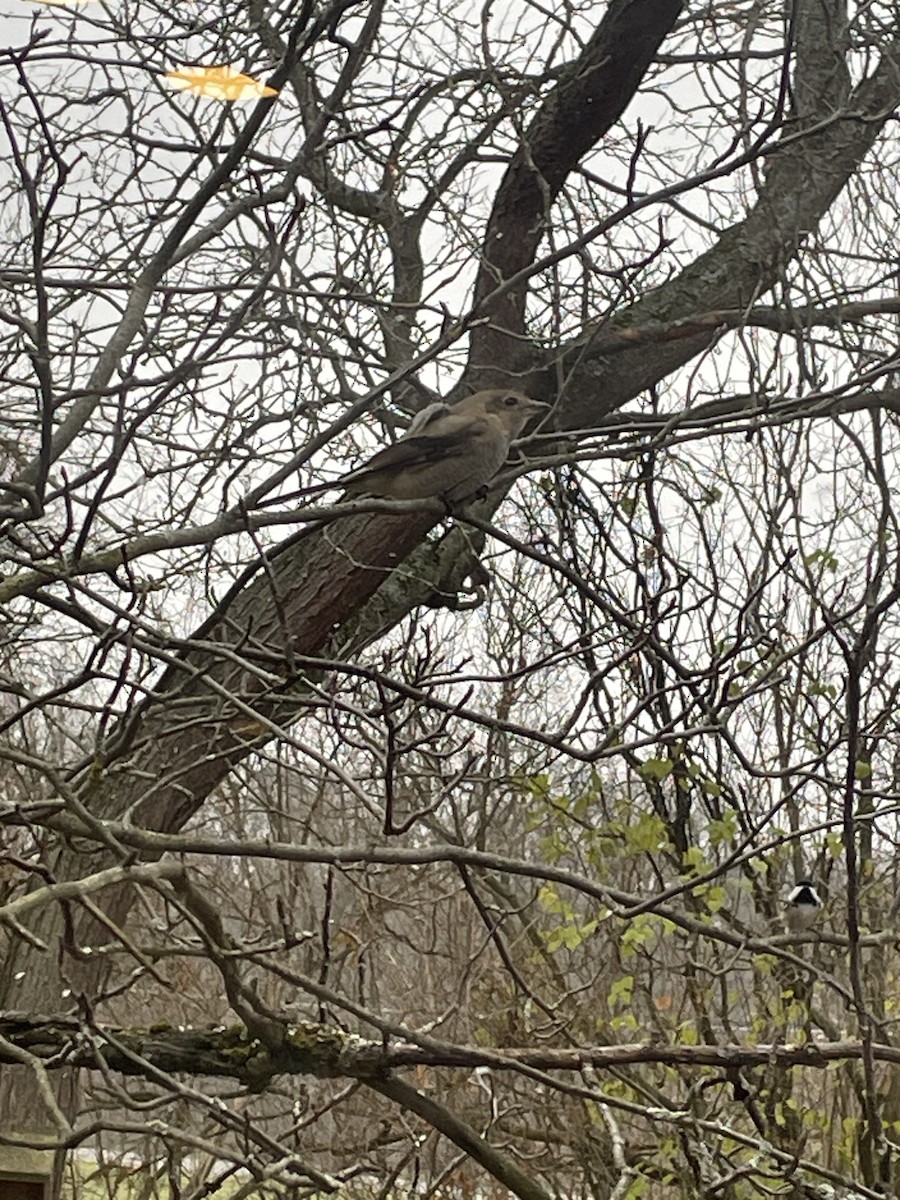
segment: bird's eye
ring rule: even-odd
[[[510,394],[505,396],[503,402],[505,406],[509,407],[513,407],[518,405],[518,396],[514,394]]]

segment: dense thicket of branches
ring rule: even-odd
[[[70,1184],[142,1161],[138,1187],[187,1196],[265,1191],[614,1197],[894,1195],[900,1106],[894,1027],[897,979],[898,627],[896,190],[900,41],[891,9],[812,0],[685,6],[672,0],[486,7],[214,0],[212,7],[109,2],[11,15],[0,61],[3,525],[0,667],[0,923],[0,1101],[0,1171],[12,1149],[49,1143],[68,1151]],[[433,398],[511,384],[553,406],[487,495],[449,515],[441,502],[342,501],[333,483]],[[168,90],[161,76],[179,63],[233,64],[279,90],[275,99],[232,105]],[[785,935],[778,914],[788,886],[814,875],[829,903],[815,934]]]

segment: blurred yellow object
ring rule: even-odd
[[[196,66],[181,66],[166,73],[165,80],[172,88],[189,91],[195,94],[230,102],[278,95],[278,91],[228,65],[210,67]],[[59,4],[60,0],[49,0]]]

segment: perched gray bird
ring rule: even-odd
[[[797,933],[807,931],[817,922],[824,904],[815,889],[813,881],[806,879],[797,881],[787,900],[784,915],[785,928],[789,932]]]
[[[512,442],[522,431],[530,418],[547,409],[547,405],[512,389],[491,389],[476,393],[453,406],[443,403],[432,404],[417,415],[404,436],[395,443],[379,451],[360,468],[343,479],[348,495],[366,494],[399,500],[441,497],[447,501],[457,501],[472,495],[493,477],[506,460]]]

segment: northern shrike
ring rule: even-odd
[[[547,410],[548,406],[512,389],[492,389],[478,392],[452,406],[444,403],[433,403],[417,415],[404,436],[395,443],[379,451],[361,467],[343,479],[348,495],[370,495],[399,500],[441,497],[447,501],[456,501],[471,496],[494,476],[506,460],[511,444],[532,417]]]

